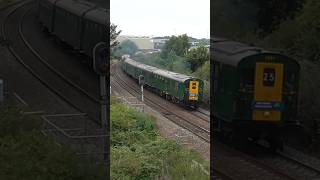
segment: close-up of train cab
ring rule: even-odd
[[[284,127],[299,126],[299,121],[296,119],[297,109],[299,84],[300,66],[297,61],[287,56],[277,52],[270,51],[236,42],[220,38],[213,39],[214,67],[214,109],[214,125],[218,130],[233,134],[237,139],[240,135],[234,133],[239,133],[244,136],[248,136],[255,139],[259,139],[263,136],[274,141],[281,141],[281,136]]]

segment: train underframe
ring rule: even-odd
[[[191,101],[183,99],[183,100],[180,99],[167,93],[155,88],[148,85],[146,85],[146,87],[155,93],[166,99],[168,101],[170,101],[174,103],[179,104],[185,107],[185,108],[192,109],[197,109],[199,106],[199,102],[197,101]]]
[[[243,149],[247,149],[248,143],[253,142],[251,143],[256,143],[261,140],[267,142],[270,150],[274,151],[283,149],[284,142],[286,141],[286,137],[288,137],[288,132],[293,132],[297,133],[303,131],[303,127],[296,122],[292,122],[284,124],[277,123],[273,122],[262,122],[242,121],[233,122],[224,120],[214,117],[214,127],[215,131],[218,131],[219,136],[223,141],[227,141],[232,143],[236,148]]]

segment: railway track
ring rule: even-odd
[[[307,161],[301,161],[301,159],[308,159],[303,156],[299,158],[296,157],[295,153],[287,153],[286,151],[282,152],[272,153],[264,146],[252,142],[247,145],[247,150],[242,150],[240,151],[233,148],[228,144],[221,143],[218,141],[213,141],[213,147],[215,147],[214,152],[213,164],[216,164],[219,169],[219,166],[226,175],[232,172],[225,170],[227,169],[234,169],[238,171],[239,175],[238,179],[254,179],[260,176],[265,176],[265,178],[258,178],[261,179],[280,179],[303,180],[320,179],[320,173],[319,168],[316,167],[315,164],[320,162],[319,160],[312,165]],[[227,166],[225,164],[232,164],[235,166]],[[242,173],[247,172],[246,175]],[[237,166],[238,163],[241,166]],[[240,167],[245,166],[246,168]],[[217,132],[212,132],[215,134]]]
[[[269,150],[264,146],[263,146],[259,144],[257,145],[258,150],[256,151],[261,151],[265,155],[263,156],[259,155],[257,156],[253,156],[257,158],[257,160],[280,171],[286,172],[292,179],[320,179],[320,166],[319,168],[320,161],[316,159],[300,153],[300,160],[298,156],[299,152],[292,149],[293,148],[287,147],[285,145],[284,151],[278,151],[274,153],[270,154]],[[290,154],[288,151],[289,149],[291,152]],[[301,156],[302,154],[302,158],[301,160]],[[312,161],[313,159],[313,163],[312,165]]]
[[[87,114],[91,119],[97,123],[101,124],[99,121],[99,101],[96,97],[92,96],[89,92],[82,88],[50,64],[47,59],[41,56],[30,44],[27,40],[24,34],[24,25],[25,19],[30,13],[33,10],[34,6],[31,1],[27,1],[16,5],[11,8],[5,16],[5,18],[1,28],[1,33],[3,37],[11,43],[7,46],[12,55],[36,78],[45,86],[70,105],[76,109]]]
[[[174,105],[169,102],[165,101],[161,98],[154,95],[150,92],[146,91],[145,99],[145,103],[150,106],[157,109],[164,116],[169,119],[173,122],[182,127],[194,133],[194,134],[207,142],[210,142],[210,132],[209,121],[207,121],[202,116],[201,118],[195,115],[190,113],[186,113],[186,111],[181,109],[181,108]],[[115,80],[111,82],[113,86],[117,86],[122,88],[126,90],[135,97],[139,97],[140,93],[139,88],[134,81],[125,75],[120,68],[118,64],[115,64],[113,68],[111,68],[111,73]],[[130,85],[127,84],[130,83]]]
[[[229,175],[232,179],[247,180],[253,180],[257,179],[262,180],[277,179],[281,179],[291,180],[296,179],[288,175],[284,170],[284,172],[279,169],[273,167],[266,163],[261,161],[256,157],[251,156],[222,143],[215,141],[213,143],[214,149],[213,156],[211,160],[215,166],[213,168],[224,174]]]

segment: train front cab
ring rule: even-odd
[[[299,74],[300,67],[296,61],[289,58],[289,57],[278,54],[264,53],[247,58],[240,62],[238,67],[241,73],[241,69],[247,70],[251,69],[252,77],[244,77],[240,75],[239,91],[249,92],[246,86],[250,87],[250,84],[244,84],[247,82],[253,82],[252,87],[251,101],[246,103],[251,107],[248,107],[250,116],[249,121],[250,125],[248,126],[248,121],[243,121],[243,127],[251,127],[250,131],[246,132],[251,132],[250,136],[257,138],[267,138],[273,147],[280,146],[281,140],[284,135],[286,130],[293,129],[300,129],[299,124],[295,118],[297,109]],[[251,78],[251,80],[245,79],[246,78]]]
[[[185,95],[185,105],[190,107],[197,108],[202,98],[203,86],[203,82],[199,79],[195,79],[189,79],[185,81],[185,90],[186,88]]]
[[[214,125],[217,130],[221,130],[231,132],[236,141],[243,141],[238,138],[245,137],[249,137],[253,139],[267,139],[273,147],[278,146],[282,143],[281,139],[286,131],[301,129],[299,123],[295,118],[297,110],[298,94],[299,74],[300,66],[296,61],[286,56],[280,54],[266,53],[257,53],[257,54],[243,58],[237,64],[233,66],[219,62],[219,66],[215,65],[215,73],[214,88],[214,115],[217,120],[214,121]]]

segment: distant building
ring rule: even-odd
[[[195,47],[199,45],[199,42],[195,41],[191,41],[191,43],[189,40],[190,47]]]
[[[154,43],[154,48],[157,49],[162,49],[167,41],[171,38],[169,37],[153,37],[152,39],[153,45]]]
[[[210,45],[204,45],[204,46],[207,50],[209,53],[210,49]],[[198,47],[199,46],[192,46],[187,50],[189,51]]]
[[[138,53],[152,53],[159,52],[165,45],[168,40],[169,42],[170,36],[158,37],[138,36],[120,36],[119,35],[118,40],[120,43],[125,40],[130,40],[134,42],[138,47],[139,51]],[[198,39],[190,37],[188,37],[189,45],[190,43],[190,48],[189,50],[199,46],[200,42],[205,42],[205,44],[209,44],[209,40],[207,39]],[[205,45],[207,48],[209,51],[209,45]],[[208,42],[208,43],[206,42],[207,40]]]

